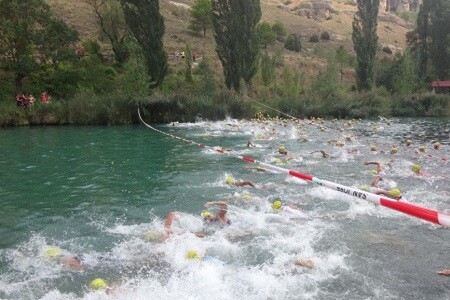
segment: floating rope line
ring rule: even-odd
[[[293,119],[293,120],[297,120],[301,121],[300,119],[288,114],[276,109],[271,107],[267,105],[257,101],[253,99],[250,99],[250,100],[255,102],[265,107],[273,110],[277,112]]]
[[[404,201],[400,201],[350,187],[325,180],[320,179],[311,175],[300,172],[299,171],[286,169],[259,161],[251,157],[238,155],[231,152],[226,152],[221,148],[208,146],[202,143],[197,143],[191,140],[184,139],[157,129],[145,122],[142,118],[139,109],[138,110],[139,118],[144,125],[149,128],[164,135],[193,144],[197,145],[202,148],[210,149],[222,154],[226,154],[238,158],[247,162],[257,164],[276,171],[287,174],[294,177],[326,187],[333,190],[364,200],[413,216],[445,227],[450,227],[450,215],[439,211],[427,208]]]

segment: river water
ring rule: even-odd
[[[258,172],[239,159],[164,136],[141,125],[114,127],[30,127],[1,129],[0,138],[0,299],[347,299],[450,299],[450,277],[436,275],[436,271],[450,267],[450,230],[416,218],[291,177],[283,173]],[[329,121],[311,124],[306,120],[300,124],[271,122],[255,123],[230,120],[210,123],[174,124],[157,127],[165,132],[210,145],[234,149],[237,154],[250,156],[264,162],[314,175],[319,178],[357,188],[372,181],[374,165],[363,165],[364,160],[382,161],[386,167],[385,176],[395,181],[407,200],[422,206],[450,213],[449,145],[450,119],[393,119],[391,124],[381,121]],[[206,201],[227,200],[231,226],[204,225],[200,216]],[[294,204],[310,216],[308,220],[285,217],[271,209],[271,202],[279,196],[284,205]],[[163,242],[147,239],[149,231],[156,235],[162,232],[165,217],[169,211],[179,211],[172,227],[174,233]],[[256,188],[229,186],[224,181],[228,175],[255,183]],[[89,289],[89,283],[95,278],[103,278],[113,289],[108,292]],[[62,263],[62,258],[76,257],[82,259],[83,269],[74,269]],[[276,154],[279,145],[284,145],[293,159],[285,163]],[[192,249],[206,260],[187,260],[186,253]],[[313,269],[293,264],[298,259],[314,261]],[[412,163],[419,163],[425,172],[419,176],[410,170]],[[48,249],[59,249],[59,259],[48,255]],[[324,159],[316,150],[325,150],[331,157]],[[433,150],[433,143],[438,140],[442,145],[440,150]],[[331,140],[345,141],[345,147],[339,147]],[[193,233],[202,230],[207,234],[199,238]],[[398,146],[398,153],[390,154],[391,146]],[[404,145],[406,138],[414,142],[409,148]],[[252,140],[256,147],[246,147],[247,140]],[[426,145],[425,153],[418,151],[420,145]],[[377,144],[377,151],[370,151],[371,144]]]

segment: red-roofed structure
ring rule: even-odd
[[[450,80],[446,80],[448,81],[433,81],[432,84],[433,92],[436,93],[440,94],[443,93],[450,94]]]

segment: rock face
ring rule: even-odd
[[[310,18],[320,19],[321,18],[327,19],[331,18],[331,14],[336,12],[331,6],[329,0],[309,0],[297,4],[289,5],[290,11],[296,14]]]

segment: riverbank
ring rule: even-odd
[[[167,123],[175,121],[184,122],[193,122],[196,117],[211,120],[221,120],[228,116],[241,119],[251,119],[259,112],[273,117],[281,116],[276,110],[301,118],[315,117],[330,118],[369,118],[381,115],[387,117],[443,117],[450,116],[450,96],[426,93],[403,96],[390,95],[378,90],[365,93],[352,93],[338,92],[329,94],[326,98],[313,93],[305,93],[294,99],[281,98],[275,99],[266,99],[261,95],[254,95],[247,97],[228,92],[205,94],[161,94],[155,93],[151,96],[136,97],[123,94],[106,94],[99,96],[90,92],[81,93],[69,100],[54,100],[48,104],[36,103],[28,108],[17,107],[13,101],[0,103],[0,126],[49,125],[106,125],[135,124],[140,123],[136,113],[138,106],[142,109],[148,122],[157,123]],[[266,107],[258,103],[263,103]]]

